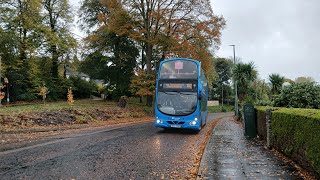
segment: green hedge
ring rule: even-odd
[[[319,179],[320,177],[320,110],[312,109],[308,109],[282,108],[272,112],[272,121],[271,125],[272,129],[272,143],[275,148],[281,151],[292,159],[300,164],[301,166],[314,172]]]

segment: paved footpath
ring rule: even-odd
[[[198,179],[272,179],[302,179],[298,174],[298,172],[290,165],[280,160],[273,155],[271,151],[266,149],[260,144],[256,142],[248,140],[244,137],[244,132],[242,124],[233,120],[232,117],[224,117],[217,125],[214,130],[208,143],[202,158],[199,171]]]

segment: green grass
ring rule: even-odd
[[[52,111],[59,110],[67,108],[71,108],[70,107],[67,102],[68,101],[58,101],[56,102],[48,102],[45,104],[41,103],[31,104],[25,104],[4,106],[0,108],[0,114],[5,115],[11,115],[18,114],[26,112],[39,111]],[[89,99],[85,99],[83,100],[75,100],[73,107],[80,110],[89,108],[90,109],[105,107],[112,107],[116,106],[117,103],[113,101],[101,101],[97,100],[97,101]],[[142,103],[139,102],[139,98],[130,98],[128,103],[128,107],[135,107],[144,108],[146,112],[147,111],[151,111],[152,108],[146,106],[146,99],[144,98]]]
[[[70,107],[67,102],[68,101],[60,101],[56,102],[47,102],[45,105],[41,103],[30,105],[21,105],[3,106],[0,110],[0,114],[5,115],[17,114],[25,112],[40,111],[47,111],[45,110],[51,111],[63,109],[67,108],[71,108]],[[116,102],[112,101],[96,101],[88,99],[84,100],[75,100],[73,108],[81,109],[92,108],[109,107],[116,106]],[[152,114],[153,110],[153,107],[147,107],[146,104],[146,98],[144,96],[142,104],[139,102],[139,98],[129,98],[128,107],[137,107],[144,108],[145,112],[149,113],[147,114]],[[227,112],[234,111],[234,107],[226,105],[222,107],[220,106],[212,106],[208,107],[208,112],[210,113]]]
[[[208,106],[208,112],[211,113],[227,112],[235,111],[234,110],[234,106],[224,105],[223,107],[219,106]]]
[[[70,107],[67,102],[68,101],[59,101],[57,102],[49,102],[45,104],[22,105],[20,105],[4,106],[0,108],[0,114],[7,115],[19,114],[19,113],[36,111],[57,110],[68,108],[70,108]],[[83,109],[88,108],[98,108],[102,106],[106,107],[109,106],[115,106],[116,103],[111,101],[95,101],[88,99],[86,100],[76,100],[74,103],[73,108]]]
[[[129,100],[128,105],[131,106],[146,106],[146,97],[143,97],[142,99],[142,103],[140,103],[140,98],[138,97],[130,97]]]
[[[133,97],[129,98],[128,106],[131,107],[139,107],[143,108],[145,112],[149,115],[153,115],[154,111],[154,106],[152,107],[146,106],[146,97],[143,97],[142,99],[142,103],[140,103],[140,98],[136,97]]]

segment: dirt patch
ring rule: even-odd
[[[295,168],[296,168],[300,176],[304,179],[313,180],[314,180],[318,179],[309,172],[301,167],[296,163],[292,160],[287,157],[283,154],[275,149],[273,149],[271,150],[274,155],[278,158],[294,167]]]
[[[147,115],[142,109],[136,108],[124,108],[112,107],[108,107],[103,109],[67,109],[55,110],[35,111],[9,115],[0,114],[0,120],[1,130],[7,129],[18,128],[26,128],[36,126],[66,125],[79,124],[83,124],[88,123],[92,121],[104,121],[113,119],[132,118],[138,118],[143,117]]]
[[[154,118],[149,116],[142,108],[135,107],[123,108],[106,106],[106,107],[70,108],[65,108],[57,110],[36,110],[27,112],[4,114],[6,113],[0,114],[0,146],[18,144],[24,142],[30,142],[42,140],[55,135],[63,133],[68,133],[71,131],[76,131],[80,129],[87,129],[118,124],[125,123],[150,121]]]

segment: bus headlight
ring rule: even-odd
[[[197,116],[195,119],[194,117],[194,121],[197,121],[198,120]]]
[[[192,125],[196,125],[196,121],[193,121],[188,124]]]
[[[161,120],[156,120],[156,123],[161,124],[164,122]]]

